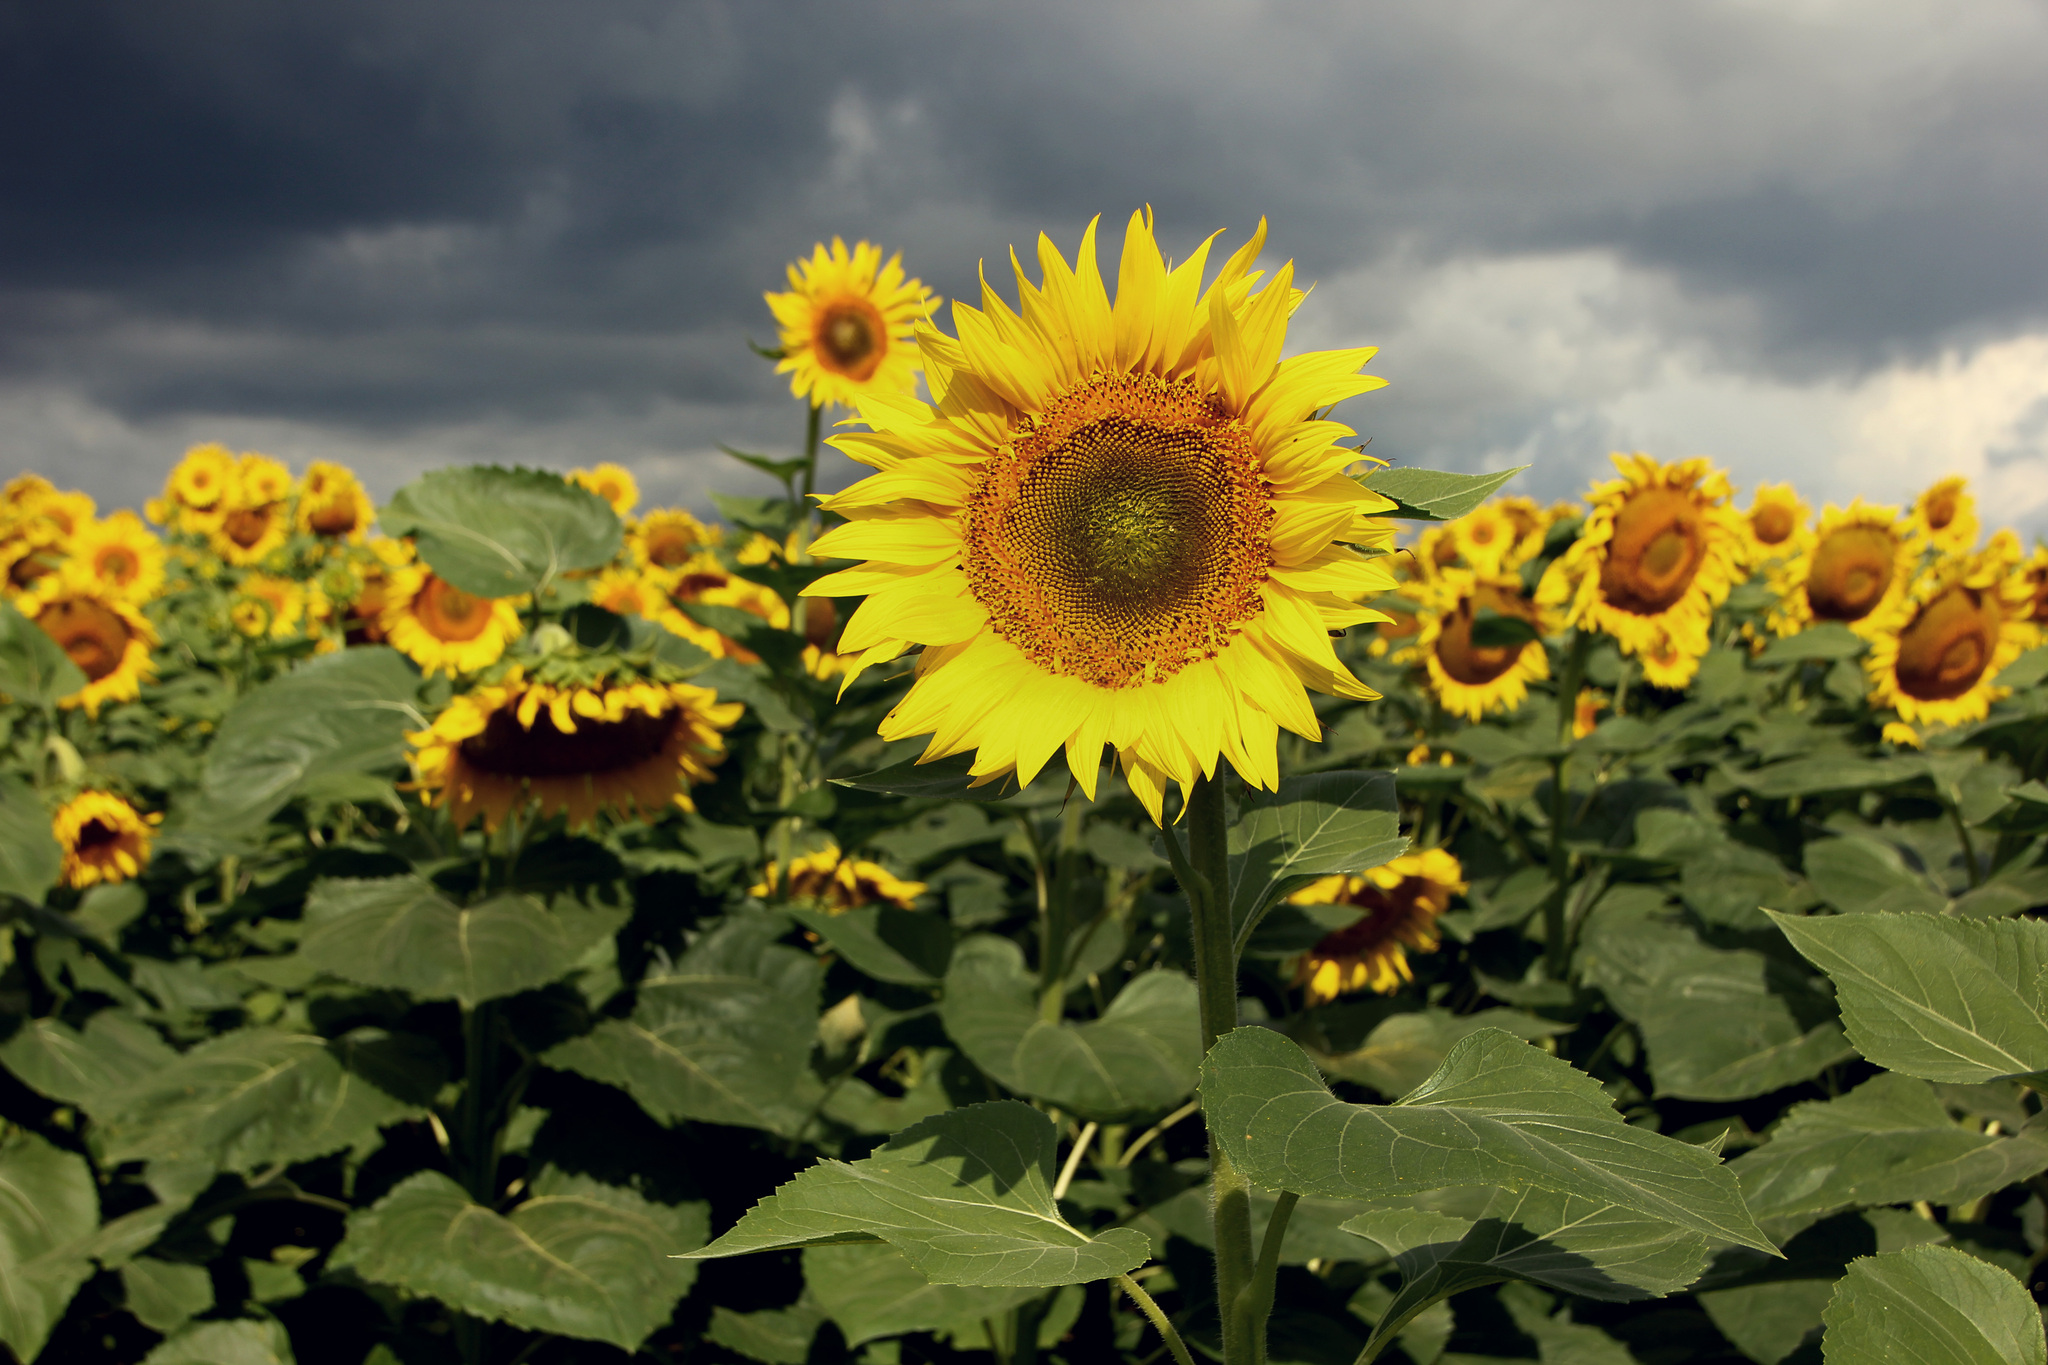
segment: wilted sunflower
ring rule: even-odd
[[[17,604],[24,615],[33,619],[84,673],[88,681],[82,690],[60,699],[60,706],[85,708],[95,718],[101,706],[110,701],[131,701],[140,695],[140,682],[153,673],[149,650],[158,641],[155,630],[130,602],[68,569],[45,577]]]
[[[681,573],[694,557],[717,542],[718,536],[688,511],[681,509],[657,509],[650,512],[627,528],[627,545],[633,557],[649,569],[671,575]]]
[[[1434,849],[1404,856],[1361,875],[1337,875],[1320,879],[1287,898],[1292,904],[1356,906],[1364,913],[1356,923],[1328,934],[1295,962],[1294,982],[1305,987],[1306,1004],[1313,1006],[1362,989],[1386,995],[1413,978],[1405,950],[1435,952],[1440,942],[1435,923],[1454,897],[1467,889],[1458,860],[1445,850]]]
[[[296,524],[301,531],[325,540],[337,540],[357,544],[364,542],[375,516],[374,506],[357,476],[345,466],[323,461],[310,463],[301,485],[295,515]]]
[[[1913,528],[1937,554],[1949,554],[1967,551],[1975,545],[1979,527],[1973,499],[1967,491],[1967,479],[1962,476],[1950,476],[1939,480],[1919,495],[1912,505],[1910,516]]]
[[[1277,785],[1277,726],[1321,737],[1304,686],[1362,700],[1376,697],[1336,659],[1330,632],[1381,617],[1347,599],[1394,586],[1391,571],[1346,543],[1386,548],[1392,535],[1369,515],[1392,506],[1341,472],[1358,457],[1335,442],[1353,432],[1316,414],[1384,381],[1357,373],[1372,349],[1315,353],[1279,361],[1288,316],[1299,299],[1290,262],[1254,294],[1264,225],[1203,292],[1208,243],[1169,272],[1143,212],[1130,219],[1114,306],[1097,269],[1092,222],[1071,269],[1048,238],[1040,237],[1041,285],[1019,276],[1021,315],[986,287],[980,310],[955,303],[958,340],[924,329],[918,340],[936,405],[878,394],[860,404],[869,431],[833,439],[845,453],[882,471],[824,503],[851,520],[817,540],[816,555],[871,561],[816,581],[806,596],[867,595],[842,632],[839,648],[870,665],[922,644],[916,683],[880,728],[886,738],[932,733],[926,759],[978,748],[971,772],[987,780],[1011,772],[1027,784],[1064,745],[1071,771],[1092,798],[1105,743],[1117,750],[1135,793],[1158,820],[1167,782],[1191,786],[1223,757],[1256,786]]]
[[[1445,569],[1434,582],[1422,589],[1429,609],[1421,614],[1416,649],[1424,664],[1432,690],[1445,710],[1478,723],[1487,713],[1517,710],[1526,698],[1528,682],[1550,677],[1547,653],[1540,639],[1544,627],[1536,604],[1521,595],[1519,579],[1486,579],[1466,569]],[[1473,642],[1476,618],[1481,610],[1527,624],[1539,638],[1507,644],[1483,645]]]
[[[52,818],[52,832],[63,852],[61,878],[68,887],[85,888],[101,883],[116,883],[137,877],[148,862],[152,827],[161,817],[140,815],[123,797],[100,791],[85,791],[61,807]]]
[[[435,575],[424,564],[391,569],[378,622],[388,642],[419,664],[428,674],[474,672],[495,663],[521,631],[517,607],[511,599],[482,598],[463,591]]]
[[[621,519],[629,516],[639,501],[639,491],[635,477],[629,470],[615,463],[605,462],[591,468],[580,468],[570,471],[567,477],[569,481],[603,498]]]
[[[629,682],[585,686],[557,686],[529,680],[514,666],[503,681],[456,696],[428,730],[411,735],[416,783],[430,805],[447,808],[460,828],[480,816],[487,830],[495,830],[509,814],[534,801],[544,816],[566,812],[572,829],[587,826],[601,810],[653,818],[670,809],[694,810],[687,788],[708,779],[723,750],[722,731],[737,721],[744,708],[739,702],[719,703],[713,690],[682,683]]]
[[[1873,638],[1907,589],[1920,556],[1921,543],[1901,521],[1896,507],[1864,505],[1859,497],[1847,509],[1825,506],[1811,537],[1800,544],[1794,554],[1772,566],[1768,579],[1776,599],[1767,619],[1768,627],[1783,637],[1795,634],[1817,622],[1838,621],[1866,639]]]
[[[1981,552],[1944,557],[1918,574],[1875,632],[1865,662],[1873,705],[1895,709],[1903,723],[1914,727],[1959,725],[1986,718],[1991,703],[2010,693],[1994,684],[1998,673],[2035,642],[2038,632],[2028,619],[2032,592],[2018,568],[2019,545],[2009,531],[2001,531]]]
[[[792,859],[785,892],[780,866],[771,860],[764,872],[762,881],[750,888],[749,895],[768,899],[780,893],[790,900],[812,902],[830,914],[839,914],[872,903],[882,903],[906,910],[914,909],[916,897],[924,892],[927,884],[901,880],[876,863],[848,857],[835,847],[828,848]]]
[[[870,394],[906,395],[913,390],[918,362],[913,330],[939,302],[916,278],[906,279],[898,255],[883,262],[881,248],[863,241],[850,252],[837,236],[828,247],[818,244],[812,257],[788,266],[789,292],[764,295],[778,323],[783,353],[776,373],[792,372],[792,393],[818,407],[836,403],[850,406]]]
[[[1806,535],[1811,510],[1790,483],[1759,485],[1744,516],[1748,546],[1747,560],[1754,565],[1785,557],[1797,552]]]
[[[1658,684],[1678,687],[1689,681],[1706,646],[1711,613],[1728,596],[1743,556],[1745,529],[1741,516],[1729,504],[1733,493],[1725,474],[1701,457],[1665,464],[1639,453],[1612,457],[1622,477],[1594,487],[1589,496],[1591,509],[1577,539],[1548,570],[1539,588],[1538,601],[1561,615],[1561,624],[1599,630],[1613,637],[1623,653],[1640,656],[1679,650],[1692,664],[1658,672],[1677,681]]]
[[[70,560],[79,575],[105,588],[111,594],[137,604],[152,600],[164,587],[166,555],[161,543],[132,511],[124,510],[82,526],[70,540]]]

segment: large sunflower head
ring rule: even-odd
[[[851,405],[873,394],[903,395],[913,390],[918,363],[914,329],[939,302],[918,280],[904,276],[899,255],[883,261],[881,247],[862,241],[850,251],[837,236],[828,247],[819,243],[812,256],[788,267],[789,292],[764,295],[779,326],[783,355],[776,372],[791,372],[793,393],[817,406],[832,404]]]
[[[1792,635],[1817,622],[1838,621],[1866,639],[1872,638],[1906,592],[1920,557],[1921,543],[1902,522],[1895,507],[1866,505],[1858,498],[1847,509],[1825,506],[1811,537],[1802,541],[1792,555],[1771,567],[1769,580],[1776,599],[1767,624],[1780,635]]]
[[[1544,622],[1536,604],[1522,595],[1519,579],[1485,578],[1465,569],[1446,569],[1424,591],[1429,609],[1422,613],[1416,645],[1432,689],[1445,710],[1478,723],[1489,712],[1514,712],[1525,700],[1529,681],[1549,678],[1548,656],[1540,639]],[[1474,638],[1475,625],[1485,617],[1507,618],[1527,624],[1539,638],[1503,643],[1477,643]]]
[[[1759,485],[1744,516],[1749,562],[1759,564],[1796,553],[1806,536],[1811,510],[1790,483]]]
[[[686,510],[680,509],[657,509],[651,511],[628,528],[627,545],[634,558],[652,571],[667,575],[679,574],[697,554],[717,543],[718,535]]]
[[[299,529],[320,539],[359,544],[366,539],[375,514],[369,495],[353,471],[342,465],[321,461],[310,463],[302,482],[295,514]]]
[[[749,894],[763,898],[780,897],[794,901],[808,902],[835,916],[868,904],[879,903],[906,910],[914,909],[916,897],[924,892],[927,884],[901,880],[876,863],[847,856],[834,846],[791,859],[786,878],[778,862],[769,862],[761,881],[749,889]]]
[[[590,468],[579,468],[570,471],[567,476],[569,481],[603,498],[620,518],[628,517],[637,505],[640,496],[637,482],[632,472],[619,464],[606,462]]]
[[[1312,1006],[1361,989],[1387,995],[1414,978],[1406,956],[1408,948],[1431,953],[1440,946],[1435,920],[1466,887],[1458,860],[1445,850],[1435,849],[1402,857],[1363,874],[1324,877],[1288,897],[1297,905],[1357,906],[1362,916],[1354,923],[1329,934],[1295,962],[1295,982],[1305,988],[1306,1002]]]
[[[450,674],[475,672],[494,664],[521,632],[517,606],[512,599],[476,597],[437,577],[427,566],[418,564],[390,570],[383,586],[384,603],[378,621],[387,642],[418,663],[429,675],[441,670]]]
[[[113,595],[137,604],[152,600],[164,587],[167,556],[162,544],[133,512],[124,509],[80,527],[70,542],[70,561],[75,573]]]
[[[1665,464],[1641,454],[1613,456],[1622,477],[1594,487],[1589,498],[1591,508],[1577,541],[1546,571],[1538,599],[1561,612],[1565,624],[1596,629],[1613,637],[1623,652],[1634,656],[1675,641],[1704,640],[1713,611],[1726,598],[1743,558],[1746,529],[1740,514],[1729,505],[1733,493],[1725,474],[1702,457]]]
[[[123,797],[102,791],[85,791],[65,804],[54,815],[51,829],[62,851],[61,877],[66,886],[83,889],[101,883],[116,883],[137,877],[148,862],[153,826],[162,817],[141,815]]]
[[[1954,725],[1985,719],[1991,703],[2010,693],[1994,684],[1998,673],[2034,642],[2038,633],[2028,619],[2033,596],[2018,563],[2018,543],[2003,532],[1980,552],[1943,557],[1920,572],[1883,618],[1865,658],[1873,705],[1893,707],[1907,726]]]
[[[1114,304],[1097,269],[1093,223],[1072,267],[1047,238],[1039,241],[1040,284],[1019,273],[1020,312],[985,286],[980,309],[954,304],[958,339],[927,329],[918,334],[934,405],[886,395],[863,400],[859,417],[871,431],[834,438],[839,449],[881,471],[825,503],[850,519],[814,545],[816,555],[870,561],[813,583],[807,595],[867,597],[843,629],[839,647],[867,666],[922,644],[916,683],[881,728],[887,738],[931,733],[928,759],[975,748],[974,775],[1029,780],[1063,747],[1076,778],[1092,797],[1104,744],[1116,748],[1134,790],[1157,820],[1168,782],[1190,786],[1224,758],[1256,785],[1277,785],[1277,727],[1321,737],[1305,687],[1357,698],[1375,697],[1335,657],[1330,633],[1379,617],[1354,600],[1394,585],[1391,572],[1374,557],[1392,538],[1371,516],[1392,506],[1343,474],[1357,453],[1336,443],[1354,433],[1317,413],[1383,382],[1357,373],[1371,349],[1280,357],[1288,316],[1300,298],[1289,263],[1268,279],[1250,269],[1264,242],[1264,226],[1204,290],[1209,243],[1169,271],[1142,212],[1128,226]]]
[[[448,808],[459,828],[480,817],[489,831],[532,802],[543,817],[564,813],[572,829],[586,827],[602,811],[651,819],[670,809],[694,810],[687,789],[708,779],[723,750],[722,733],[740,718],[742,704],[718,702],[714,691],[680,682],[608,679],[585,685],[533,681],[514,666],[500,683],[478,687],[454,698],[429,729],[411,736],[416,783],[430,805]]]
[[[149,651],[158,638],[153,627],[129,601],[69,570],[39,580],[34,590],[20,601],[20,609],[49,635],[86,676],[87,686],[59,701],[64,707],[83,707],[95,718],[101,706],[110,701],[130,701],[139,697],[141,681],[153,673]]]
[[[1973,498],[1967,491],[1967,479],[1962,476],[1950,476],[1939,480],[1919,495],[1913,503],[1910,513],[1911,527],[1939,555],[1966,551],[1974,547],[1979,529]]]

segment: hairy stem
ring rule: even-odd
[[[1299,1195],[1292,1192],[1281,1192],[1264,1233],[1252,1280],[1245,1288],[1233,1311],[1244,1319],[1242,1331],[1252,1342],[1255,1365],[1263,1365],[1265,1357],[1265,1326],[1273,1306],[1279,1258],[1287,1227]]]
[[[1191,1355],[1170,1320],[1146,1291],[1127,1273],[1115,1277],[1115,1284],[1138,1306],[1159,1333],[1178,1365],[1193,1365]]]

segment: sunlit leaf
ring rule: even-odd
[[[1928,1245],[1855,1260],[1837,1286],[1824,1316],[1823,1356],[1828,1365],[1886,1365],[1905,1360],[1920,1365],[2045,1365],[2048,1355],[2040,1311],[2025,1287],[2008,1273],[1963,1251]]]
[[[1519,466],[1509,470],[1483,474],[1466,474],[1440,470],[1409,467],[1390,467],[1376,470],[1359,479],[1367,488],[1397,503],[1395,510],[1378,515],[1434,521],[1454,520],[1472,511],[1527,466]]]
[[[436,469],[400,489],[379,513],[380,528],[389,536],[412,536],[420,555],[438,576],[460,590],[482,597],[500,598],[538,592],[565,573],[599,567],[612,559],[622,543],[623,527],[605,499],[550,472],[520,468],[471,466]]]

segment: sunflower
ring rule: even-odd
[[[410,540],[379,538],[368,542],[369,556],[357,560],[355,565],[356,581],[352,592],[344,590],[339,595],[347,604],[343,621],[344,639],[347,644],[380,644],[386,639],[381,616],[389,601],[392,571],[410,566],[415,558]]]
[[[1547,570],[1538,590],[1538,601],[1561,616],[1563,625],[1595,629],[1612,636],[1623,653],[1646,657],[1678,647],[1703,655],[1712,614],[1733,585],[1745,545],[1742,517],[1729,504],[1733,493],[1725,474],[1700,457],[1663,465],[1646,454],[1613,456],[1621,477],[1591,489],[1591,509],[1576,541]],[[1688,681],[1693,670],[1680,667]]]
[[[637,616],[650,620],[658,620],[664,613],[674,611],[660,584],[647,573],[614,566],[605,569],[590,583],[590,600],[594,605],[623,616]]]
[[[24,615],[35,621],[85,674],[88,685],[59,701],[63,707],[84,707],[95,719],[101,706],[110,701],[131,701],[140,696],[140,682],[154,673],[149,651],[158,639],[153,627],[130,602],[68,569],[45,577],[18,604]]]
[[[1602,693],[1593,689],[1581,689],[1575,701],[1572,731],[1574,739],[1583,739],[1592,733],[1597,726],[1599,713],[1609,708],[1610,700]]]
[[[251,638],[268,637],[276,639],[286,638],[301,632],[302,624],[311,624],[306,618],[323,614],[324,603],[312,603],[308,586],[290,579],[253,573],[239,584],[240,597],[230,609],[231,619],[240,633]],[[311,588],[310,594],[318,594],[318,588]]]
[[[1805,537],[1811,510],[1790,483],[1758,485],[1745,516],[1747,559],[1754,565],[1796,553]]]
[[[864,667],[922,644],[915,684],[880,728],[888,739],[931,733],[926,759],[977,748],[973,775],[1030,781],[1059,749],[1091,798],[1105,743],[1117,750],[1132,788],[1157,821],[1168,781],[1190,788],[1223,757],[1256,786],[1277,786],[1277,727],[1320,738],[1305,686],[1356,699],[1376,698],[1334,655],[1330,632],[1383,617],[1348,600],[1395,585],[1388,567],[1344,543],[1387,549],[1392,534],[1369,516],[1392,505],[1341,472],[1358,457],[1336,441],[1354,433],[1316,413],[1384,382],[1356,372],[1373,350],[1314,353],[1279,362],[1288,314],[1298,301],[1291,262],[1254,294],[1264,225],[1203,292],[1208,243],[1169,273],[1144,212],[1130,219],[1114,306],[1097,271],[1093,222],[1071,269],[1048,238],[1040,237],[1041,286],[1020,278],[1021,315],[985,287],[981,310],[955,304],[958,340],[927,328],[917,338],[936,405],[878,394],[860,404],[867,431],[833,438],[842,451],[882,470],[823,504],[851,519],[815,542],[815,555],[871,561],[813,582],[806,596],[866,596],[838,643]]]
[[[1448,524],[1451,540],[1456,546],[1463,564],[1484,578],[1498,578],[1506,569],[1519,541],[1514,521],[1505,508],[1490,501]]]
[[[83,889],[102,882],[115,883],[135,878],[148,862],[152,828],[162,817],[140,815],[125,799],[107,792],[85,791],[61,807],[52,818],[52,831],[63,852],[61,879],[66,886]]]
[[[92,522],[95,503],[83,492],[61,492],[40,476],[27,473],[11,481],[0,497],[0,590],[19,592],[58,570],[69,559],[73,535]]]
[[[1429,581],[1443,569],[1457,566],[1462,563],[1463,548],[1453,522],[1425,526],[1419,533],[1416,542],[1408,556],[1410,575],[1421,581]]]
[[[679,573],[701,551],[715,544],[719,537],[692,514],[682,509],[658,509],[650,512],[628,528],[627,543],[632,556],[650,569],[664,573]]]
[[[2009,694],[2009,689],[1995,686],[1996,675],[2034,642],[2037,632],[2028,619],[2032,604],[2029,584],[2018,570],[2019,546],[2010,532],[2001,532],[1981,552],[1947,556],[1920,572],[1883,619],[1865,658],[1872,705],[1893,708],[1908,727],[1951,726],[1985,719],[1991,703]]]
[[[1812,535],[1801,542],[1793,554],[1772,566],[1768,580],[1776,600],[1767,618],[1767,626],[1781,636],[1793,635],[1819,621],[1838,621],[1866,639],[1872,639],[1904,594],[1920,559],[1921,542],[1901,525],[1896,507],[1866,505],[1858,498],[1847,509],[1825,506]]]
[[[365,540],[375,516],[375,509],[365,489],[353,471],[342,465],[316,460],[309,465],[301,486],[295,514],[297,529],[321,539],[359,544]]]
[[[490,832],[528,801],[538,803],[543,816],[566,812],[571,828],[587,827],[601,810],[650,819],[671,808],[694,810],[686,789],[708,779],[723,750],[722,731],[736,722],[744,709],[739,702],[718,703],[715,691],[687,684],[636,681],[595,686],[557,686],[529,680],[514,666],[503,681],[457,696],[427,730],[410,735],[416,784],[430,805],[448,808],[459,828],[480,816]]]
[[[94,520],[81,527],[70,540],[70,560],[81,576],[105,589],[110,594],[138,604],[152,600],[163,588],[167,556],[161,543],[132,511],[123,509],[102,520]]]
[[[927,884],[900,880],[877,863],[848,857],[834,846],[792,859],[784,892],[780,866],[772,860],[764,871],[763,880],[750,888],[749,894],[761,898],[775,897],[780,890],[787,900],[814,902],[818,908],[835,915],[875,902],[907,910],[914,909],[916,897],[924,892]]]
[[[870,395],[908,395],[918,367],[914,330],[939,302],[916,278],[906,279],[898,255],[883,261],[880,247],[861,241],[850,251],[836,236],[829,247],[818,243],[812,257],[788,266],[789,292],[764,295],[778,323],[783,354],[776,373],[791,372],[792,393],[818,407],[833,403],[850,406]]]
[[[290,534],[291,522],[282,500],[231,506],[222,513],[216,526],[208,532],[208,544],[219,557],[232,565],[247,566],[258,564],[283,545]]]
[[[788,629],[791,619],[788,605],[772,589],[733,574],[716,555],[706,550],[691,558],[676,574],[667,587],[667,600],[651,618],[673,633],[693,643],[715,657],[732,657],[744,663],[758,662],[758,656],[710,628],[697,623],[679,608],[696,603],[740,608],[778,629]]]
[[[422,564],[390,570],[378,623],[388,642],[419,664],[428,674],[474,672],[495,663],[521,631],[517,608],[512,599],[474,597],[439,578]]]
[[[1405,949],[1434,952],[1440,944],[1434,921],[1448,908],[1451,898],[1467,889],[1458,860],[1445,850],[1434,849],[1404,856],[1361,875],[1337,875],[1322,878],[1288,897],[1292,904],[1358,906],[1364,914],[1356,923],[1328,934],[1295,962],[1295,983],[1305,987],[1306,1003],[1313,1006],[1362,989],[1388,995],[1413,978]]]
[[[176,513],[198,513],[203,518],[210,514],[224,512],[227,501],[233,497],[238,483],[238,467],[234,454],[217,442],[190,447],[167,478],[164,499]],[[193,525],[187,517],[177,516],[178,529],[189,531],[211,530],[211,525]]]
[[[2020,568],[2020,573],[2029,590],[2030,604],[2028,619],[2038,627],[2048,631],[2048,546],[2037,545]]]
[[[1488,712],[1512,712],[1526,699],[1528,682],[1549,678],[1548,657],[1540,638],[1504,645],[1477,645],[1472,638],[1479,610],[1527,623],[1540,636],[1544,630],[1536,604],[1522,596],[1518,579],[1487,579],[1465,569],[1447,569],[1425,590],[1428,609],[1421,614],[1416,646],[1435,694],[1445,710],[1478,723]]]
[[[1975,543],[1979,528],[1973,499],[1967,491],[1967,479],[1962,476],[1949,476],[1938,481],[1916,497],[1909,514],[1913,528],[1939,555],[1968,551]]]
[[[628,517],[639,501],[639,489],[634,475],[623,466],[607,462],[588,469],[581,468],[572,470],[567,475],[569,481],[603,498],[620,518]]]

